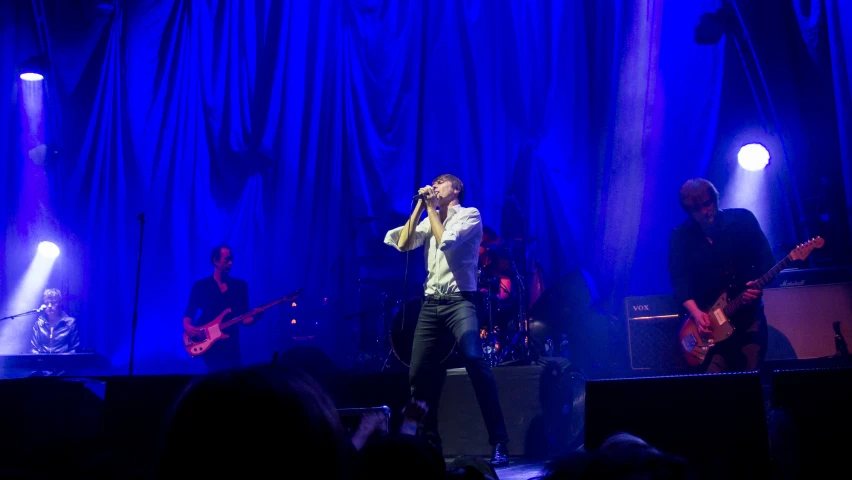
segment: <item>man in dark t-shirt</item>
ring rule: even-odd
[[[708,331],[709,321],[706,312],[723,292],[728,292],[730,297],[744,291],[745,304],[729,319],[735,330],[734,335],[710,349],[706,372],[754,370],[760,367],[765,356],[768,332],[761,292],[751,284],[775,265],[775,260],[768,241],[753,213],[745,209],[718,209],[718,192],[709,180],[695,179],[686,182],[680,190],[680,204],[690,218],[673,230],[670,238],[669,271],[675,297],[693,317],[700,332]]]
[[[233,255],[230,247],[221,245],[212,250],[210,260],[214,268],[212,276],[198,280],[193,285],[184,315],[183,324],[185,331],[191,336],[202,334],[198,327],[206,324],[213,320],[228,308],[232,309],[222,320],[227,320],[248,312],[249,308],[248,286],[245,281],[231,277],[230,272],[233,262]],[[210,349],[202,355],[208,371],[212,372],[242,366],[240,347],[240,325],[233,325],[222,332],[229,336],[214,343]],[[243,320],[242,324],[249,324],[261,316],[260,314]]]

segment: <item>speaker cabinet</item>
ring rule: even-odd
[[[690,375],[600,380],[591,380],[586,383],[586,449],[595,450],[610,436],[622,432],[637,436],[662,451],[686,458],[699,478],[769,478],[770,466],[769,439],[760,379],[758,373],[729,373],[724,374]]]
[[[630,363],[632,370],[641,370],[665,372],[685,371],[689,368],[678,348],[678,334],[682,321],[677,303],[672,295],[656,295],[650,296],[626,297],[625,302],[625,315],[627,319]]]
[[[763,297],[769,330],[769,343],[767,347],[767,360],[811,359],[831,356],[835,354],[835,334],[832,327],[832,322],[839,321],[841,331],[847,342],[852,344],[852,281],[839,283],[822,283],[828,280],[843,279],[822,270],[795,270],[783,272],[772,286],[765,289]]]

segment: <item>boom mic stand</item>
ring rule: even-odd
[[[512,269],[515,273],[515,278],[518,283],[518,297],[517,330],[511,341],[503,350],[499,358],[498,363],[504,359],[513,348],[518,348],[521,353],[521,357],[529,357],[529,353],[524,349],[524,342],[528,337],[528,332],[525,325],[525,315],[524,300],[526,297],[526,290],[522,273],[518,270],[511,247],[508,247],[509,251],[509,255],[512,265]],[[525,361],[529,358],[520,358]]]
[[[515,279],[517,280],[519,289],[518,300],[518,306],[517,331],[510,342],[503,351],[500,358],[501,361],[513,348],[517,348],[521,353],[521,360],[525,361],[529,360],[531,350],[536,348],[529,337],[525,306],[527,298],[527,293],[525,285],[525,278],[527,274],[527,251],[528,243],[527,220],[525,215],[514,194],[510,194],[505,197],[511,199],[521,219],[522,227],[522,243],[521,243],[524,259],[524,267],[523,271],[517,268],[514,253],[510,242],[508,246],[510,259],[512,263],[512,269],[515,273]],[[529,351],[523,344],[528,341]]]
[[[362,225],[377,220],[377,217],[368,216],[370,217],[357,217],[346,242],[342,243],[340,250],[334,261],[328,271],[328,275],[332,274],[336,268],[340,267],[338,274],[340,280],[341,290],[338,294],[343,301],[344,297],[343,286],[345,282],[344,256],[353,246]],[[360,266],[357,284],[357,296],[359,307],[357,312],[343,317],[344,320],[349,320],[358,316],[360,322],[364,311],[360,309],[360,304],[362,296],[362,280],[360,274]],[[364,342],[364,338],[359,338],[359,351],[363,346]],[[364,327],[359,322],[359,332]]]
[[[129,365],[129,376],[133,375],[134,360],[135,354],[135,346],[138,317],[138,307],[142,258],[144,231],[145,220],[144,219],[144,212],[138,215],[138,219],[140,223],[140,233],[139,250],[137,270],[136,281],[134,305],[131,329],[131,339]]]
[[[34,313],[37,313],[41,310],[37,309],[33,309],[28,311],[8,316],[0,318],[0,321],[12,319],[22,316],[27,315]]]

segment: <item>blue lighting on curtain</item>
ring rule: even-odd
[[[251,305],[260,305],[304,286],[296,325],[289,308],[272,309],[241,335],[246,363],[269,361],[275,351],[307,343],[321,347],[342,365],[350,361],[382,295],[394,302],[419,293],[423,279],[422,256],[412,254],[405,285],[406,258],[381,244],[385,231],[404,222],[413,192],[441,173],[454,173],[466,183],[466,205],[480,208],[485,223],[506,238],[522,238],[518,269],[541,269],[545,289],[579,270],[589,273],[616,315],[624,295],[669,292],[666,264],[668,232],[684,218],[675,193],[685,179],[699,176],[726,179],[736,167],[713,162],[730,143],[719,126],[727,54],[724,43],[697,46],[692,39],[695,19],[718,6],[718,0],[682,1],[646,0],[586,2],[398,1],[322,0],[299,2],[144,0],[90,12],[86,22],[61,22],[82,9],[86,1],[46,2],[46,17],[55,38],[51,57],[63,114],[62,157],[49,182],[61,182],[61,216],[53,226],[60,232],[66,280],[85,345],[110,357],[119,369],[127,363],[139,242],[138,213],[146,213],[136,352],[137,372],[194,372],[204,367],[188,358],[181,344],[181,319],[192,282],[211,273],[208,251],[220,242],[233,246],[233,275],[248,281]],[[25,2],[0,5],[0,77],[17,81],[15,61],[35,55]],[[10,219],[26,206],[17,183],[28,154],[11,141],[0,153],[10,166],[0,178],[13,192],[0,198],[0,210]],[[2,248],[5,286],[26,269],[14,260],[29,231],[15,224]],[[0,134],[20,144],[20,130],[8,115],[0,117]]]

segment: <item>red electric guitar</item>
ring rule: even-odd
[[[745,303],[742,293],[731,300],[728,299],[727,293],[722,293],[710,309],[704,312],[708,314],[710,321],[710,332],[700,332],[692,316],[688,317],[682,325],[679,335],[679,348],[687,363],[693,368],[702,365],[705,361],[711,348],[715,345],[729,338],[735,330],[728,319]],[[792,250],[784,259],[755,281],[753,288],[761,289],[768,284],[788,265],[794,261],[806,259],[814,249],[823,247],[825,241],[820,237],[816,237]]]
[[[304,289],[300,289],[278,299],[223,322],[223,318],[231,312],[231,309],[226,309],[213,320],[206,324],[200,327],[201,333],[192,337],[186,332],[183,333],[183,343],[186,350],[193,357],[201,355],[207,351],[218,341],[229,337],[230,336],[222,331],[231,326],[239,323],[251,317],[255,316],[276,305],[283,302],[292,302],[301,296]]]

